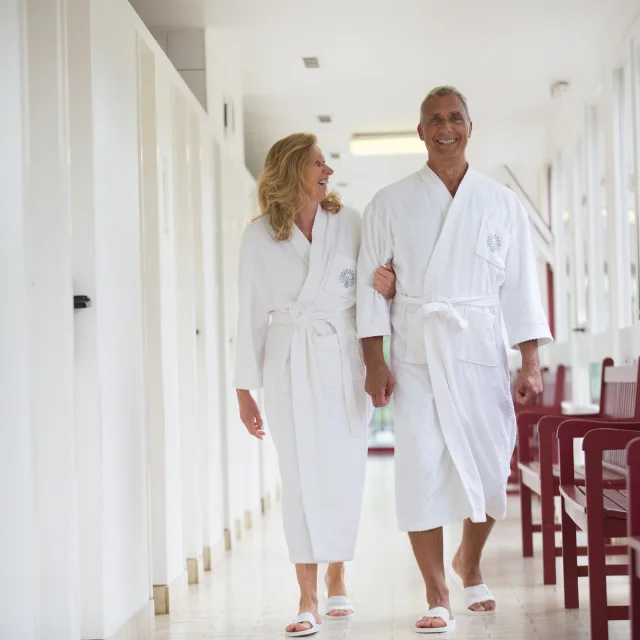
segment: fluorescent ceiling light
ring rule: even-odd
[[[409,132],[385,133],[353,134],[350,144],[350,151],[352,155],[395,155],[426,154],[426,149],[424,144],[414,130]]]

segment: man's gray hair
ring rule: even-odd
[[[452,86],[446,85],[440,86],[433,88],[423,101],[420,110],[420,121],[422,121],[427,104],[431,99],[436,97],[455,96],[461,101],[468,121],[471,122],[467,100],[466,98],[459,90]]]

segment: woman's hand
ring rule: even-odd
[[[375,290],[387,299],[392,299],[396,293],[396,286],[395,288],[396,281],[395,274],[390,263],[378,268],[374,275],[373,285]]]
[[[236,389],[239,408],[240,418],[250,434],[255,437],[261,440],[265,437],[265,432],[263,429],[263,423],[257,403],[249,390]]]

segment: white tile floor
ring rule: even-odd
[[[298,595],[293,569],[288,563],[278,504],[274,510],[210,573],[206,574],[202,584],[193,586],[174,602],[171,616],[157,617],[154,638],[170,640],[204,638],[223,640],[265,640],[284,636],[283,630],[295,613]],[[418,637],[411,628],[426,608],[423,586],[406,537],[396,530],[393,501],[393,460],[389,457],[371,458],[369,465],[366,496],[356,560],[347,567],[347,582],[357,614],[351,621],[325,621],[322,633],[314,637],[325,640],[390,640]],[[486,552],[484,567],[485,578],[497,599],[499,611],[493,617],[473,617],[465,615],[460,594],[455,585],[451,586],[452,602],[458,621],[458,631],[440,637],[474,640],[496,639],[509,640],[569,640],[589,638],[588,597],[585,579],[581,579],[581,610],[565,612],[561,587],[543,587],[538,545],[536,558],[524,560],[521,556],[518,502],[513,500],[507,520],[498,524]],[[610,604],[628,603],[628,588],[626,578],[610,578]],[[609,626],[611,640],[629,639],[629,623],[612,621]],[[459,529],[447,530],[446,555],[452,557],[459,537]]]

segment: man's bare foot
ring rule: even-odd
[[[452,568],[458,574],[462,580],[464,588],[476,586],[484,583],[479,564],[475,563],[466,562],[461,546],[457,552],[452,562]],[[486,601],[475,603],[469,606],[469,610],[476,612],[490,612],[496,610],[496,602],[493,600]]]
[[[428,599],[429,609],[431,610],[437,607],[443,607],[449,611],[450,620],[454,619],[451,613],[451,609],[448,591],[443,592],[445,593],[438,594],[434,597]],[[447,621],[441,617],[429,617],[425,616],[416,623],[416,628],[442,628],[447,626]]]
[[[317,598],[310,600],[301,600],[300,602],[299,615],[305,612],[311,612],[319,625],[321,619],[318,612],[318,602]],[[305,621],[304,623],[292,624],[286,627],[285,632],[296,632],[308,630],[312,628],[311,624]]]
[[[344,576],[344,565],[341,563],[331,563],[328,568],[325,577],[325,584],[327,588],[327,594],[328,598],[336,596],[348,596]],[[328,617],[344,617],[350,615],[352,611],[344,609],[340,609],[327,612]]]

